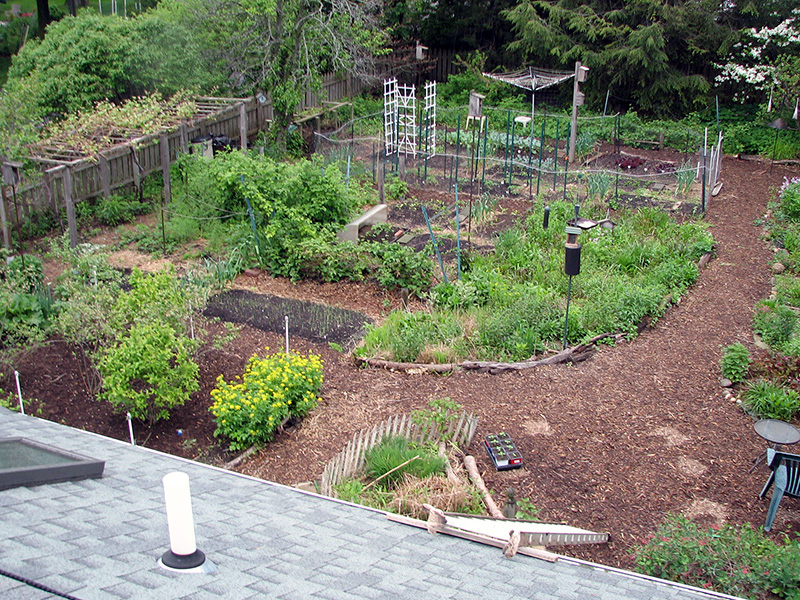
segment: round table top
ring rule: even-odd
[[[766,419],[757,421],[754,425],[754,429],[759,436],[774,444],[792,444],[800,442],[800,430],[786,422],[774,419]]]

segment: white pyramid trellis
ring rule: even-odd
[[[424,151],[431,157],[436,156],[436,82],[427,82],[425,86],[424,109],[423,118],[425,122],[423,123],[424,131]]]
[[[402,153],[415,155],[417,146],[416,100],[416,87],[412,85],[397,84],[397,150]]]
[[[393,154],[397,147],[397,78],[384,80],[384,119],[385,151],[387,156]]]

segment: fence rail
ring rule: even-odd
[[[359,431],[338,455],[326,465],[321,478],[320,491],[323,495],[334,496],[333,488],[338,484],[353,477],[364,468],[366,452],[381,442],[384,437],[389,436],[403,437],[420,444],[439,441],[444,438],[452,440],[458,446],[467,447],[476,433],[478,418],[471,413],[461,413],[459,417],[450,421],[446,429],[442,431],[434,423],[428,426],[420,425],[407,415],[392,417],[372,428]]]

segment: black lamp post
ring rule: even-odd
[[[565,274],[569,276],[566,310],[563,340],[563,349],[567,348],[568,323],[569,309],[571,297],[572,277],[580,273],[580,268],[581,246],[577,240],[578,235],[583,231],[599,226],[606,229],[613,230],[616,224],[608,217],[597,221],[579,218],[580,205],[576,204],[574,207],[575,211],[574,219],[568,222],[566,227],[567,239],[565,246]],[[549,218],[549,211],[545,213]]]

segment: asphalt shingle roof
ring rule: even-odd
[[[84,600],[119,598],[158,600],[186,599],[313,598],[336,600],[409,599],[507,600],[512,599],[687,600],[722,596],[570,559],[551,563],[520,555],[506,560],[499,549],[388,521],[382,513],[160,453],[0,408],[0,438],[21,436],[106,462],[103,478],[0,490],[0,570]],[[218,568],[211,574],[175,573],[161,568],[156,562],[169,545],[161,477],[172,471],[186,472],[190,478],[197,545]],[[0,598],[34,600],[58,597],[10,577],[0,575]]]

